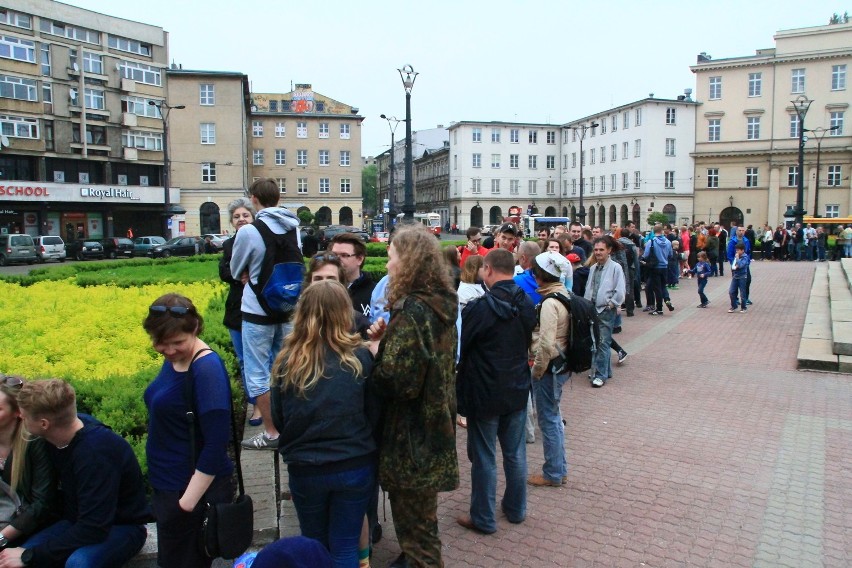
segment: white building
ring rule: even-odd
[[[653,98],[653,96],[569,122],[562,127],[562,151],[561,178],[563,199],[559,210],[573,219],[581,217],[581,185],[586,224],[607,226],[614,222],[622,226],[630,219],[641,228],[646,226],[648,213],[655,211],[668,215],[670,223],[687,223],[693,220],[694,163],[691,156],[695,143],[695,103],[690,99],[691,89],[674,100]]]

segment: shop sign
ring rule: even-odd
[[[85,203],[94,201],[108,203],[125,203],[162,204],[164,200],[164,187],[132,186],[88,185],[61,183],[3,180],[0,184],[0,201],[59,202]],[[180,190],[176,188],[170,188],[170,203],[180,203]]]

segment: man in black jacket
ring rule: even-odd
[[[372,293],[375,283],[370,276],[362,271],[366,256],[366,246],[361,238],[353,233],[340,233],[332,238],[329,247],[330,251],[339,256],[344,270],[347,288],[355,310],[359,312],[364,316],[370,318],[370,307]]]
[[[527,294],[513,282],[514,257],[508,250],[494,249],[485,256],[480,275],[488,290],[485,295],[469,303],[462,314],[460,357],[456,384],[459,413],[465,415],[468,421],[467,451],[472,464],[471,472],[472,480],[470,515],[456,519],[463,527],[483,533],[496,532],[496,443],[499,438],[506,475],[506,489],[501,502],[502,510],[510,522],[519,523],[526,518],[526,478],[527,474],[525,432],[527,405],[531,382],[528,360],[528,351],[536,321],[535,309]]]

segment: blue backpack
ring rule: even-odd
[[[268,316],[278,321],[288,321],[294,310],[301,292],[305,269],[302,254],[299,248],[296,230],[292,229],[282,234],[275,234],[262,220],[258,219],[253,223],[263,240],[265,247],[265,254],[257,284],[249,283],[261,307]]]

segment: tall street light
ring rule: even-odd
[[[162,144],[164,159],[163,183],[164,185],[164,235],[168,236],[170,232],[169,222],[173,214],[178,214],[185,213],[184,209],[178,206],[173,206],[170,202],[170,159],[168,146],[169,134],[168,118],[171,110],[181,110],[186,108],[185,105],[179,105],[171,106],[165,101],[158,102],[153,100],[149,100],[148,104],[157,108],[163,121],[163,140]]]
[[[580,141],[580,183],[579,206],[578,216],[581,224],[585,225],[585,220],[586,214],[583,202],[584,194],[584,183],[583,170],[584,164],[583,143],[587,130],[598,127],[600,123],[594,122],[588,125],[584,124],[571,129],[576,133],[579,128],[581,130]]]
[[[805,134],[804,120],[809,108],[813,101],[809,99],[804,95],[800,95],[795,101],[791,101],[798,116],[799,136],[797,185],[796,205],[794,210],[792,211],[795,222],[801,224],[806,211],[804,209],[804,146],[806,141]]]
[[[389,117],[384,114],[379,116],[387,121],[391,135],[390,165],[389,182],[389,212],[387,218],[387,222],[385,226],[387,231],[391,230],[394,212],[395,192],[394,182],[395,180],[395,131],[401,121],[394,117]]]
[[[820,216],[819,211],[820,163],[821,151],[821,143],[826,134],[833,132],[839,128],[839,124],[829,128],[819,127],[815,129],[804,129],[802,131],[816,133],[817,135],[817,151],[816,176],[814,194],[814,203],[813,216],[818,217]]]
[[[405,186],[403,212],[404,212],[404,222],[408,223],[413,222],[415,209],[413,190],[412,151],[411,126],[411,93],[416,78],[419,73],[415,72],[412,66],[408,64],[398,70],[406,95],[406,120],[405,165]]]

